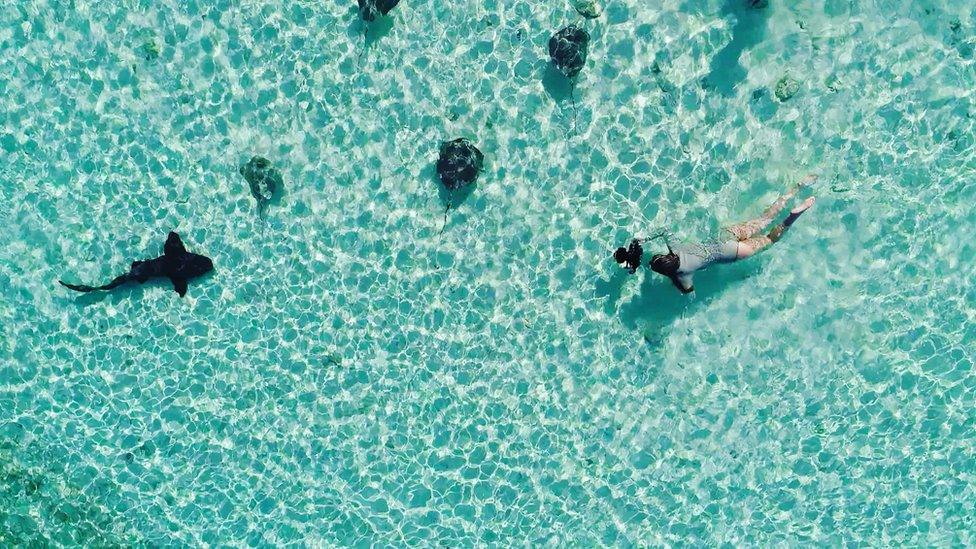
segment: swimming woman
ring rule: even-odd
[[[758,218],[724,229],[721,238],[704,244],[692,245],[675,245],[673,250],[670,242],[666,241],[669,254],[655,254],[650,261],[651,270],[669,278],[682,293],[694,292],[693,274],[717,263],[729,263],[752,256],[781,239],[785,233],[804,212],[814,205],[816,198],[810,197],[794,208],[781,224],[775,226],[768,234],[760,234],[785,207],[787,203],[803,188],[815,180],[816,176],[808,176],[805,180],[777,200]]]

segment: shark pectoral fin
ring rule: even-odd
[[[185,247],[179,235],[174,232],[170,232],[164,246],[164,255],[173,255],[186,253]]]
[[[173,283],[174,289],[180,296],[180,297],[184,297],[188,289],[187,279],[183,278],[177,278],[175,277],[171,279]]]

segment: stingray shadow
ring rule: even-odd
[[[641,282],[640,293],[630,301],[619,307],[620,318],[625,325],[633,329],[640,329],[645,340],[649,345],[660,346],[668,334],[670,326],[680,317],[693,313],[760,272],[761,264],[756,262],[717,266],[695,274],[695,291],[692,296],[681,294],[670,280],[647,269],[643,269],[643,278]]]
[[[280,183],[276,184],[270,198],[266,199],[259,198],[251,191],[250,182],[244,174],[244,170],[250,161],[241,162],[231,177],[240,179],[243,183],[244,188],[247,193],[255,202],[257,215],[263,219],[270,208],[279,206],[287,193],[287,187],[284,176],[281,171],[272,162],[269,174],[272,173],[276,174]]]
[[[281,177],[281,184],[277,186],[269,199],[265,200],[257,200],[257,206],[256,208],[259,218],[265,219],[270,209],[275,208],[281,205],[282,201],[286,194],[286,186],[284,182],[284,177]]]
[[[541,80],[543,87],[548,95],[557,103],[568,101],[573,99],[573,94],[575,91],[575,84],[574,80],[569,78],[562,73],[550,62],[545,62],[545,66],[542,70],[543,74]]]
[[[704,80],[724,95],[728,96],[733,94],[735,86],[746,78],[747,72],[738,61],[743,52],[762,41],[765,35],[766,23],[769,17],[770,9],[766,0],[726,0],[720,13],[724,17],[734,14],[736,21],[731,30],[732,40],[711,59],[710,71]]]
[[[575,96],[577,86],[580,76],[573,78],[569,78],[562,73],[550,62],[546,62],[541,81],[544,89],[553,101],[563,109],[563,114],[567,116],[572,127],[572,131],[576,132],[579,113],[578,107]],[[572,112],[565,111],[567,101],[572,108]]]
[[[448,189],[441,181],[437,171],[436,164],[432,164],[425,170],[426,178],[433,182],[438,190],[438,196],[445,216],[444,225],[445,229],[451,212],[458,209],[469,197],[474,191],[478,184],[477,180],[473,183],[454,190]]]
[[[360,18],[358,9],[354,7],[350,10],[353,20],[347,28],[347,35],[353,38],[358,37],[362,39],[363,52],[360,52],[361,57],[367,53],[392,31],[394,24],[394,19],[392,15],[381,16],[377,17],[373,22],[368,22]]]

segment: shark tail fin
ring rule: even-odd
[[[98,290],[98,288],[86,285],[80,285],[70,284],[60,280],[58,282],[63,286],[71,290],[79,292],[90,292]]]
[[[110,290],[132,279],[128,274],[118,276],[109,283],[108,284],[96,287],[85,285],[79,285],[69,284],[59,280],[59,283],[69,289],[80,292],[89,292],[106,290]]]

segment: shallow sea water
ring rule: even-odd
[[[565,2],[406,0],[364,39],[351,2],[25,0],[0,9],[0,227],[0,544],[109,545],[575,545],[976,545],[976,371],[974,64],[976,1],[770,0],[768,8],[749,10],[738,0],[607,0],[602,18],[583,23],[592,36],[589,61],[575,89],[576,119],[568,85],[547,68],[545,43],[553,31],[580,18]],[[694,297],[683,297],[648,270],[626,278],[609,258],[612,248],[662,225],[691,240],[751,216],[806,173],[820,173],[817,204],[776,247],[749,261],[700,273]],[[190,249],[213,257],[217,269],[180,299],[166,283],[129,286],[105,295],[70,294],[56,280],[105,283],[136,259],[158,256],[168,230],[178,230]],[[475,189],[448,214],[433,171],[439,141],[464,136],[478,143],[488,163]],[[286,194],[261,220],[238,167],[255,154],[270,158],[284,175]],[[773,91],[785,75],[800,84],[794,97],[780,102]]]

